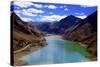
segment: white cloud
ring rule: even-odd
[[[68,11],[68,8],[65,8],[64,11]]]
[[[88,16],[84,15],[82,16],[75,16],[82,19],[84,19]]]
[[[28,1],[14,1],[14,5],[16,5],[23,8],[24,7],[28,7],[34,4]]]
[[[38,8],[42,8],[44,6],[41,4],[34,4],[33,2],[33,6],[34,6]]]
[[[15,10],[14,12],[19,15],[21,14],[29,16],[37,16],[37,14],[32,14],[32,12],[29,12],[23,9],[24,10]]]
[[[54,5],[47,5],[43,6],[46,7],[50,9],[54,9],[58,8]]]
[[[31,18],[21,17],[22,20],[27,22],[32,21],[33,21]]]
[[[52,15],[48,16],[43,16],[41,19],[41,21],[47,22],[45,21],[49,22],[60,21],[61,19],[67,17],[64,15]]]
[[[45,13],[44,12],[44,11],[32,8],[28,8],[30,9],[17,10],[13,11],[18,14],[22,14],[28,16],[37,16],[37,14]]]
[[[47,2],[48,3],[76,4],[77,5],[78,4],[79,5],[97,6],[97,4],[99,4],[99,0],[42,0],[42,2]],[[34,0],[34,2],[41,2],[41,0]],[[28,0],[23,0],[23,2],[30,2]],[[15,0],[14,2],[16,2]],[[18,1],[18,0],[17,0]],[[19,1],[20,1],[20,0]]]
[[[14,5],[16,5],[23,8],[24,6],[26,8],[30,6],[35,6],[37,8],[42,8],[44,6],[41,4],[37,4],[27,1],[14,1]]]
[[[37,14],[33,14],[33,13],[27,10],[22,10],[22,12],[20,12],[24,15],[31,16],[37,16]]]
[[[30,8],[26,10],[27,12],[36,13],[44,13],[44,11],[42,10],[31,8]]]

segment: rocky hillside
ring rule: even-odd
[[[73,41],[80,42],[86,45],[87,47],[86,46],[87,50],[93,55],[90,57],[96,57],[97,55],[97,12],[94,12],[94,13],[90,15],[85,19],[83,20],[79,23],[72,25],[70,28],[66,29],[65,34],[63,36],[65,39]]]
[[[59,33],[62,32],[64,33],[66,29],[67,29],[73,25],[78,24],[76,23],[81,23],[79,22],[83,20],[72,15],[69,16],[68,16],[60,20],[58,24],[59,28],[57,29],[60,30]]]
[[[34,28],[30,27],[28,22],[25,22],[20,19],[15,13],[12,13],[11,16],[11,23],[13,23],[13,46],[12,44],[13,48],[14,52],[15,51],[24,47],[30,44],[32,45],[30,46],[43,46],[45,42],[45,40],[41,34],[41,33],[34,25]]]

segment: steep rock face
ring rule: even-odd
[[[96,54],[97,50],[97,12],[94,12],[94,13],[90,15],[80,23],[77,24],[72,26],[68,29],[66,31],[64,35],[63,36],[65,39],[74,41],[79,42],[80,42],[87,45],[87,50],[90,51],[91,54],[92,52],[93,56],[96,56],[97,52]]]
[[[28,23],[29,22],[25,22],[20,19],[15,13],[12,13],[11,16],[11,23],[13,23],[13,49],[14,51],[22,48],[30,44],[33,46],[35,45],[40,46],[44,45],[44,43],[45,39],[43,38],[41,34],[35,27],[33,28],[30,27]]]

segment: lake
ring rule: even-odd
[[[30,65],[37,64],[52,64],[61,63],[65,63],[80,62],[84,62],[89,61],[91,60],[85,57],[88,53],[85,48],[84,48],[77,43],[62,39],[61,36],[57,36],[53,35],[51,36],[44,37],[46,38],[46,41],[48,45],[47,45],[44,47],[30,54],[23,56],[21,59],[25,61],[26,62],[28,62],[26,63]]]

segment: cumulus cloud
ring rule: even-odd
[[[38,8],[42,8],[44,6],[41,4],[37,4],[33,3],[33,7],[34,6]]]
[[[58,8],[54,5],[47,5],[43,6],[46,7],[50,9],[54,9]]]
[[[20,10],[22,11],[18,10],[13,11],[18,14],[22,14],[28,16],[37,16],[37,14],[33,14],[32,12],[29,12],[25,10]]]
[[[49,20],[49,22],[60,21],[61,19],[67,17],[64,15],[52,15],[48,16],[43,16],[41,19],[41,21],[47,22],[46,21],[48,22]]]
[[[24,7],[28,7],[34,4],[28,1],[14,1],[14,5],[16,5],[23,8]]]
[[[68,11],[68,8],[65,8],[64,11]]]
[[[30,8],[26,10],[27,12],[34,13],[44,13],[44,11],[42,10],[31,8]]]
[[[37,16],[37,14],[45,13],[44,12],[44,11],[32,8],[28,8],[30,9],[17,10],[13,11],[18,14],[22,14],[28,16]]]
[[[21,12],[23,15],[32,16],[37,16],[37,14],[34,14],[30,11],[26,10],[22,10]]]
[[[44,6],[41,4],[37,4],[27,1],[14,1],[14,5],[16,5],[23,8],[23,7],[26,8],[30,6],[33,6],[37,8],[42,8]]]

